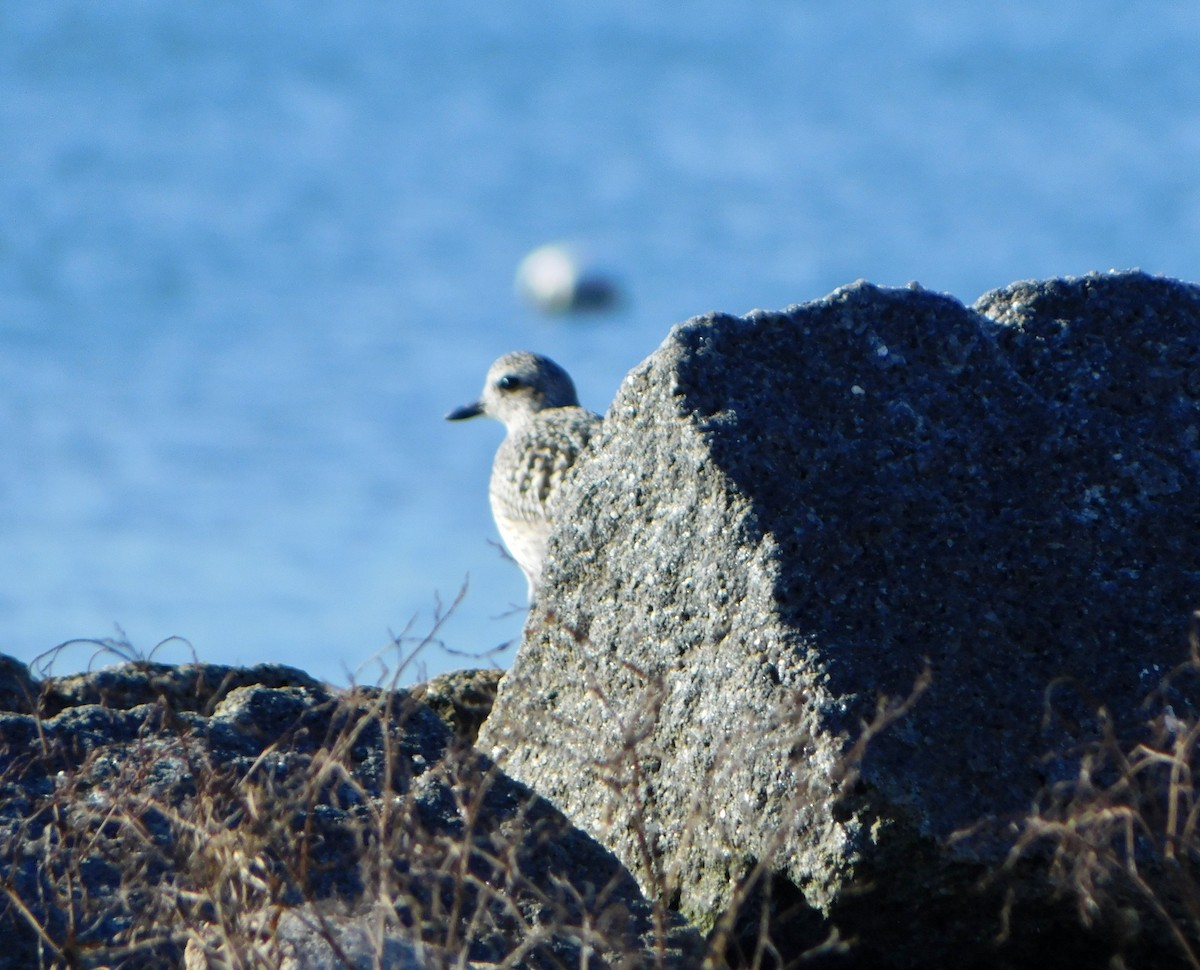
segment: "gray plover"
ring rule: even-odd
[[[579,406],[575,385],[565,370],[550,359],[522,350],[501,356],[489,369],[480,400],[448,413],[447,420],[461,420],[483,414],[500,420],[506,427],[506,436],[495,456],[488,490],[494,520],[506,547],[527,576],[530,602],[535,598],[561,484],[602,421],[598,415]]]

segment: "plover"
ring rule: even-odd
[[[494,458],[488,495],[494,519],[503,542],[526,576],[531,603],[535,598],[561,485],[603,419],[579,405],[575,386],[566,371],[552,360],[532,352],[518,351],[502,356],[490,366],[481,398],[446,415],[448,420],[460,420],[486,414],[504,423],[507,433]]]

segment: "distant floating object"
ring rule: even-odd
[[[584,259],[577,250],[565,244],[555,243],[542,246],[529,253],[520,263],[516,275],[515,286],[519,295],[538,310],[548,314],[568,314],[611,309],[618,301],[620,294],[615,280]]]

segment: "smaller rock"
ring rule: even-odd
[[[49,948],[88,953],[88,966],[112,959],[128,970],[184,965],[189,970],[217,970],[250,964],[300,970],[385,966],[402,970],[450,966],[643,966],[698,967],[702,941],[678,916],[657,910],[614,857],[529,790],[512,782],[468,745],[458,744],[432,709],[406,692],[366,686],[345,692],[322,687],[296,670],[284,678],[302,685],[266,686],[264,669],[180,668],[177,677],[157,666],[134,664],[103,673],[104,698],[124,702],[154,686],[157,699],[128,709],[96,703],[73,704],[54,716],[0,712],[0,970],[45,965]],[[422,693],[445,701],[452,716],[484,717],[499,671],[442,677]],[[76,678],[77,693],[100,695],[95,673]],[[171,710],[176,695],[202,710]],[[178,696],[168,686],[183,683],[192,687]]]
[[[258,686],[271,688],[300,687],[322,690],[321,682],[302,671],[285,665],[261,664],[246,668],[194,663],[175,666],[161,663],[137,662],[49,680],[41,708],[42,716],[52,717],[68,708],[92,704],[125,710],[162,701],[174,712],[189,711],[208,714],[232,691],[239,687]]]

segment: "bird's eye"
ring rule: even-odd
[[[498,388],[505,391],[513,390],[521,386],[521,379],[513,375],[504,375],[497,382]]]

